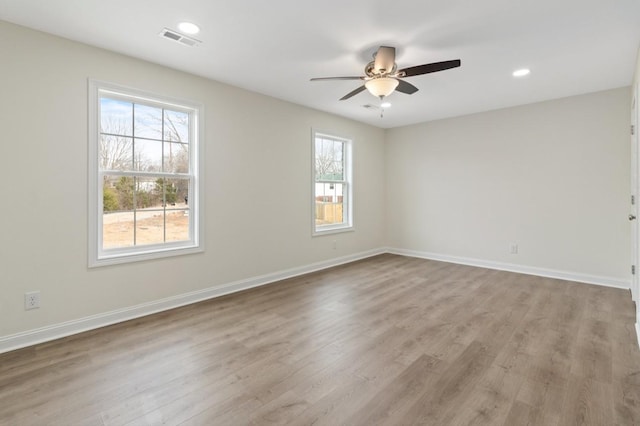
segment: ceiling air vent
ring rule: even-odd
[[[181,34],[175,31],[171,30],[167,28],[164,28],[159,35],[162,37],[166,38],[191,47],[201,43],[201,41]]]

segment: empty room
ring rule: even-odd
[[[640,404],[638,168],[640,1],[412,1],[394,4],[380,1],[193,1],[0,0],[0,104],[4,204],[0,209],[0,425],[543,425],[640,425]]]

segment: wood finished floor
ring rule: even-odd
[[[384,255],[9,353],[0,356],[0,425],[235,425],[254,424],[375,425],[640,425],[640,355],[635,338],[633,306],[628,291],[405,257]]]

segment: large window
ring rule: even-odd
[[[200,234],[199,159],[199,119],[201,107],[180,101],[175,101],[104,83],[90,81],[89,150],[90,171],[89,264],[94,266],[182,254],[202,250]]]
[[[338,232],[352,229],[352,195],[351,172],[351,140],[317,132],[313,132],[313,166],[314,170],[313,193],[313,235],[332,232]]]

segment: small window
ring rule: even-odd
[[[199,127],[200,107],[194,104],[174,101],[163,97],[151,95],[109,84],[90,81],[89,148],[90,173],[89,264],[95,266],[189,253],[202,250],[200,234],[200,183],[198,159],[201,134]]]
[[[352,205],[351,160],[351,140],[318,132],[313,132],[313,169],[314,173],[313,190],[313,234],[317,235],[325,233],[338,232],[352,229]]]

